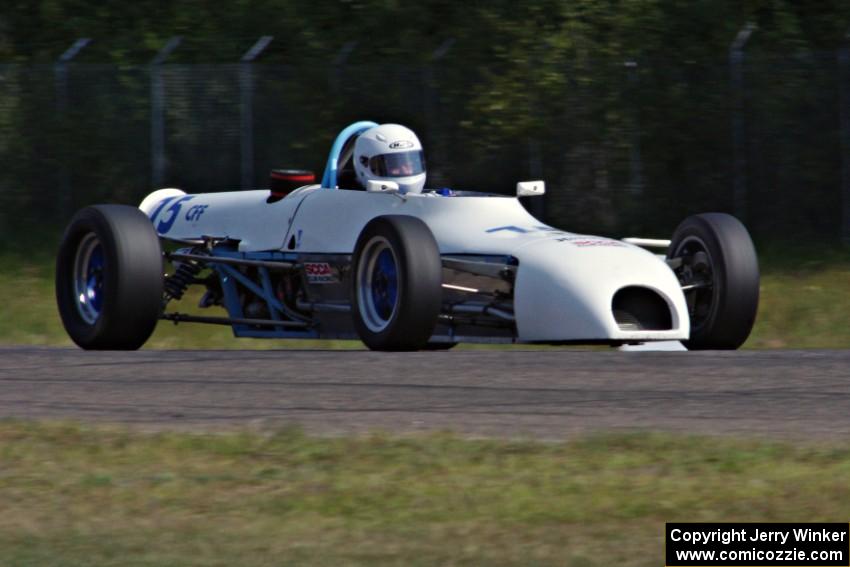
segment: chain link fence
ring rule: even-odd
[[[465,66],[445,60],[422,65],[377,65],[344,60],[288,66],[247,63],[204,65],[164,64],[130,67],[67,63],[52,65],[0,65],[0,235],[7,244],[56,236],[75,209],[96,202],[136,203],[154,187],[175,186],[194,192],[266,187],[268,171],[282,167],[314,169],[319,177],[335,134],[350,122],[365,119],[409,125],[422,137],[428,160],[429,186],[511,193],[517,180],[543,178],[547,183],[547,196],[528,205],[555,227],[613,235],[666,236],[687,213],[715,210],[737,213],[759,240],[850,241],[850,56],[844,51],[701,61],[600,61],[590,65]]]

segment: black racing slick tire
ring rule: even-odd
[[[682,343],[690,350],[723,349],[737,349],[746,341],[753,327],[758,309],[760,278],[756,251],[749,234],[741,222],[733,216],[722,213],[705,213],[686,218],[675,230],[668,253],[668,258],[674,259],[674,271],[683,287],[691,320],[690,338]]]
[[[80,347],[87,350],[134,350],[140,348],[151,335],[160,316],[163,292],[163,262],[159,238],[147,216],[135,207],[119,205],[97,205],[82,209],[73,217],[64,234],[57,257],[55,283],[57,305],[62,322],[70,338]]]
[[[352,265],[351,301],[354,326],[358,335],[369,349],[382,351],[405,351],[426,349],[440,314],[442,297],[442,266],[438,246],[429,228],[419,219],[407,216],[391,215],[375,218],[366,225],[356,244]]]

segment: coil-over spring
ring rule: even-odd
[[[182,262],[178,264],[174,273],[165,279],[164,283],[165,293],[169,298],[176,300],[181,299],[189,285],[195,282],[195,276],[202,270],[201,266],[197,263],[189,261],[190,262]]]

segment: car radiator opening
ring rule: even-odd
[[[643,287],[631,286],[620,289],[616,292],[612,301],[612,312],[620,330],[625,331],[655,331],[672,329],[672,318],[669,306],[663,297],[653,290]]]

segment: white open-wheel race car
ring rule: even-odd
[[[466,191],[424,190],[424,159],[416,135],[400,126],[358,122],[344,129],[333,144],[321,184],[311,184],[311,173],[283,169],[273,173],[273,189],[194,194],[175,189],[154,190],[138,207],[100,204],[79,210],[63,235],[56,266],[56,295],[61,319],[72,340],[83,349],[137,349],[147,341],[159,320],[229,325],[237,337],[292,338],[358,338],[374,350],[444,349],[463,341],[482,342],[629,345],[680,340],[688,349],[735,349],[742,345],[752,329],[758,305],[759,275],[756,253],[744,225],[723,213],[696,214],[682,221],[670,240],[628,238],[621,240],[566,232],[543,224],[528,213],[517,197],[543,194],[543,181],[518,182],[516,197]],[[209,316],[177,312],[173,307],[191,285],[205,288],[199,307],[226,310]]]

